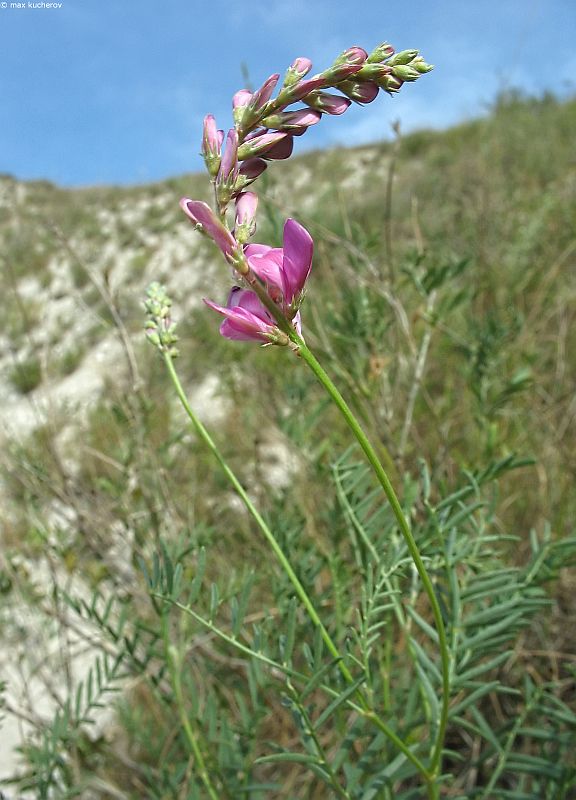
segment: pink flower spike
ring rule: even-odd
[[[271,317],[254,292],[234,287],[230,293],[226,308],[204,298],[204,303],[217,312],[226,317],[220,328],[220,333],[226,338],[239,341],[248,341],[267,342],[272,340],[276,337],[277,329]]]
[[[184,198],[180,201],[180,205],[184,212],[195,225],[200,225],[203,230],[217,245],[227,258],[232,258],[238,246],[234,238],[208,205],[204,202]]]

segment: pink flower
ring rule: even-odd
[[[239,161],[261,155],[266,157],[267,151],[271,150],[273,146],[287,137],[287,134],[279,131],[268,133],[263,133],[247,138],[245,142],[237,148],[237,156]]]
[[[180,202],[180,206],[184,212],[195,225],[199,225],[204,232],[216,243],[228,260],[233,260],[235,252],[238,250],[238,244],[225,226],[218,218],[209,206],[204,202],[183,198]]]
[[[245,112],[251,101],[253,96],[252,92],[245,89],[241,89],[234,94],[232,102],[233,108],[233,116],[235,124],[240,125],[242,121]]]
[[[275,302],[283,316],[293,325],[297,333],[301,336],[301,321],[299,309],[305,284],[310,273],[313,253],[313,241],[306,229],[293,219],[288,219],[284,227],[283,248],[276,248],[259,244],[246,245],[244,254],[252,271],[265,285],[268,296]],[[288,344],[286,334],[280,331],[273,317],[252,290],[233,287],[225,307],[205,299],[206,304],[226,318],[220,329],[220,333],[227,338],[245,341],[263,341],[267,343]],[[252,206],[253,199],[249,197],[242,202]]]
[[[364,104],[372,102],[377,96],[379,92],[379,88],[377,84],[371,81],[366,81],[360,82],[351,80],[347,80],[340,83],[338,88],[353,100],[359,103]]]
[[[321,91],[314,91],[304,98],[304,102],[323,113],[327,113],[331,115],[339,115],[345,112],[351,104],[351,100],[341,96]]]
[[[245,341],[270,342],[277,338],[278,332],[275,322],[254,292],[234,286],[229,295],[226,307],[221,306],[209,300],[204,299],[205,304],[226,318],[220,327],[221,335],[232,340]]]
[[[313,241],[306,229],[293,219],[288,219],[284,227],[282,248],[274,248],[259,244],[248,245],[245,249],[245,255],[252,270],[266,285],[270,296],[279,304],[288,317],[293,316],[311,269],[313,252]]]
[[[302,109],[288,112],[282,112],[268,116],[262,120],[262,124],[269,128],[284,131],[288,131],[293,133],[303,131],[308,127],[319,122],[321,118],[321,113],[315,110],[307,109]]]

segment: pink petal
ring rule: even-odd
[[[263,281],[270,286],[276,287],[280,292],[284,292],[283,261],[283,252],[281,248],[273,248],[263,245],[253,244],[247,246],[244,252],[250,266],[254,273]]]
[[[313,253],[313,241],[307,230],[294,219],[288,219],[285,224],[283,237],[284,253],[283,265],[284,287],[284,298],[286,303],[291,303],[295,296],[303,289],[311,269]]]
[[[289,137],[286,133],[277,131],[269,133],[265,133],[253,138],[246,140],[238,149],[238,158],[241,162],[246,159],[261,155],[268,157],[267,152],[284,139]]]
[[[195,224],[200,224],[205,231],[214,241],[226,256],[231,255],[237,247],[237,243],[228,230],[216,216],[210,207],[204,202],[184,198],[180,201],[180,205],[184,212],[191,220]]]
[[[280,160],[289,158],[292,153],[293,147],[293,138],[291,135],[283,134],[284,138],[271,147],[263,154],[263,158],[270,160]]]
[[[270,98],[279,79],[280,75],[278,74],[272,74],[254,94],[252,98],[251,105],[256,110],[260,109]]]
[[[203,126],[203,137],[202,150],[205,155],[209,153],[219,154],[221,142],[217,128],[214,116],[210,114],[205,116]]]
[[[219,174],[219,180],[227,180],[237,167],[238,159],[238,132],[234,129],[230,129],[227,134],[226,145],[221,162]]]
[[[222,315],[226,317],[220,328],[221,334],[227,338],[242,341],[267,341],[270,334],[274,334],[275,328],[266,310],[262,305],[256,295],[252,291],[235,288],[230,294],[228,303],[239,303],[230,307],[223,307],[204,298],[205,304]]]
[[[258,195],[250,191],[246,191],[240,193],[236,199],[236,225],[252,223],[255,217],[258,204]]]

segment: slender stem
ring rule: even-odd
[[[197,416],[190,405],[175,369],[172,357],[167,353],[163,353],[165,363],[179,399],[195,429],[215,458],[224,473],[242,500],[246,508],[258,525],[277,557],[290,580],[298,596],[305,607],[312,622],[320,631],[324,642],[329,652],[337,661],[339,670],[348,684],[354,683],[354,679],[332,639],[321,621],[311,600],[269,527],[252,502],[238,479],[221,454],[209,433]],[[387,737],[413,764],[425,780],[427,786],[431,786],[433,781],[432,773],[428,770],[400,737],[371,709],[363,693],[358,688],[355,694],[359,703],[358,712],[382,731]],[[300,347],[304,344],[301,338],[298,343]],[[434,795],[430,795],[431,800],[434,800]]]
[[[219,796],[213,787],[199,743],[197,734],[190,722],[185,706],[181,680],[180,660],[174,646],[170,644],[169,639],[167,620],[167,614],[163,614],[162,623],[164,643],[171,682],[181,723],[197,767],[198,773],[209,795],[212,800],[219,800]]]
[[[354,683],[354,678],[343,661],[342,656],[322,622],[309,596],[266,522],[252,502],[242,485],[221,454],[209,433],[191,407],[175,370],[172,358],[168,354],[164,354],[164,359],[179,398],[192,424],[217,461],[222,470],[240,497],[248,511],[258,525],[272,549],[293,586],[297,595],[303,604],[313,624],[320,629],[323,640],[332,657],[338,660],[338,666],[343,676],[348,683]]]
[[[350,408],[326,372],[302,339],[295,333],[290,337],[298,346],[298,353],[308,365],[340,411],[365,454],[389,502],[429,600],[438,635],[442,672],[442,703],[437,735],[431,758],[430,771],[432,776],[439,774],[442,751],[447,724],[450,686],[449,681],[449,651],[445,628],[440,608],[432,582],[422,560],[419,550],[392,485],[374,449]]]

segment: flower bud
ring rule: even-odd
[[[283,88],[291,86],[300,81],[303,77],[309,73],[312,68],[312,63],[310,59],[303,57],[298,57],[290,66],[286,72],[283,84]]]
[[[312,78],[298,83],[291,87],[287,91],[287,105],[300,100],[305,100],[305,98],[311,91],[328,86],[329,82],[324,75],[317,75]]]
[[[274,74],[267,79],[264,83],[257,91],[253,93],[248,105],[243,109],[243,113],[237,112],[237,116],[241,119],[236,124],[245,131],[248,130],[258,121],[259,113],[269,100],[279,79],[279,74]]]
[[[232,100],[233,110],[233,118],[236,125],[240,125],[246,109],[252,100],[253,94],[249,91],[245,89],[241,89],[235,93]]]
[[[387,65],[379,63],[366,63],[354,76],[354,80],[377,80],[392,72],[392,68]]]
[[[251,182],[261,175],[267,167],[266,162],[261,158],[249,158],[242,163],[240,167],[239,174]]]
[[[211,238],[229,260],[233,257],[238,245],[231,234],[222,222],[205,202],[183,198],[180,202],[181,208],[195,226]]]
[[[220,168],[216,180],[216,190],[219,203],[221,207],[225,207],[233,195],[239,168],[238,163],[238,135],[237,130],[233,128],[228,131],[225,150],[221,160]]]
[[[263,157],[268,160],[283,160],[289,158],[293,150],[293,136],[289,134],[284,134],[284,138],[279,140],[263,154]]]
[[[390,66],[405,65],[410,63],[418,55],[419,51],[417,50],[405,50],[397,53],[390,58],[386,63]]]
[[[244,142],[238,149],[238,160],[242,161],[255,156],[265,155],[273,146],[285,138],[288,134],[281,132],[273,132],[259,135]]]
[[[258,203],[258,196],[253,192],[241,192],[236,199],[236,211],[234,235],[236,241],[244,245],[256,231],[256,222],[255,220]]]
[[[342,52],[334,62],[332,66],[334,67],[345,64],[354,64],[352,65],[362,64],[367,60],[368,55],[364,49],[357,46],[353,46]]]
[[[262,124],[269,128],[277,130],[292,132],[299,131],[317,123],[321,118],[321,114],[317,111],[305,109],[288,112],[283,112],[271,115],[262,120]]]
[[[345,112],[351,106],[351,101],[348,99],[339,95],[334,95],[326,92],[318,91],[314,91],[304,98],[304,102],[318,111],[332,115],[339,115]]]
[[[279,79],[279,74],[274,74],[268,78],[260,88],[253,95],[250,104],[250,111],[257,111],[266,104],[269,100]]]
[[[261,158],[251,158],[241,163],[239,170],[234,189],[236,194],[238,194],[244,190],[260,176],[267,168],[267,163]]]
[[[383,61],[389,58],[394,55],[394,50],[393,46],[386,42],[384,42],[372,51],[366,60],[370,63],[378,63]]]
[[[175,345],[178,341],[176,330],[177,324],[172,320],[171,311],[172,301],[166,292],[165,287],[154,281],[147,289],[147,298],[144,303],[144,307],[147,313],[147,318],[145,326],[145,332],[148,339],[160,352],[174,358],[179,354]]]
[[[410,64],[411,67],[415,69],[421,74],[425,74],[433,70],[434,66],[425,62],[423,58],[419,56],[413,60]]]
[[[391,74],[377,81],[378,86],[388,93],[391,94],[398,92],[403,84],[403,80],[395,75]]]
[[[350,80],[339,83],[338,88],[349,97],[353,100],[359,103],[366,104],[371,102],[377,97],[379,90],[378,84],[369,81],[359,82]]]
[[[206,167],[212,179],[218,174],[220,164],[220,154],[224,133],[216,128],[216,123],[213,115],[207,115],[204,119],[203,129],[202,152]]]
[[[405,82],[411,82],[417,80],[420,76],[421,73],[410,65],[397,65],[392,68],[393,74],[397,77],[401,79]]]
[[[326,70],[322,74],[326,80],[326,85],[334,85],[348,78],[358,72],[362,68],[362,64],[342,64],[333,66]]]

